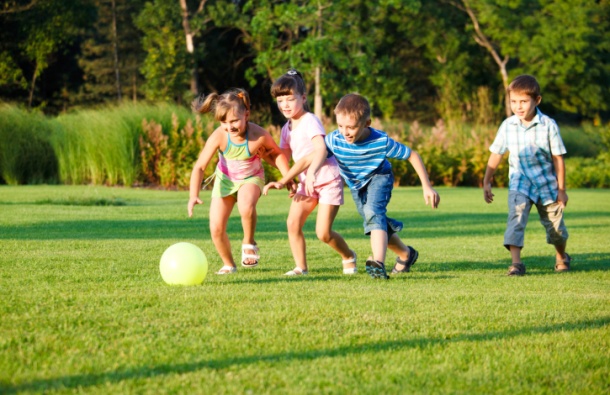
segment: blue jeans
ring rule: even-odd
[[[372,230],[383,230],[387,232],[389,237],[403,228],[403,223],[399,221],[386,217],[387,209],[391,196],[394,180],[394,176],[391,174],[380,174],[374,175],[367,185],[358,190],[351,190],[352,195],[357,209],[363,219],[364,233],[369,236]]]

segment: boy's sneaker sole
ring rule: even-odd
[[[375,279],[390,279],[386,271],[384,263],[374,260],[370,259],[366,261],[366,270],[369,275]]]

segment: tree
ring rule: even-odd
[[[239,29],[243,41],[252,48],[253,66],[246,74],[252,86],[261,78],[272,80],[290,67],[295,67],[311,78],[307,78],[309,91],[313,80],[322,82],[315,90],[328,103],[334,103],[344,94],[353,90],[358,90],[369,98],[385,116],[391,116],[394,110],[394,101],[408,97],[408,92],[395,88],[405,83],[406,75],[398,72],[404,70],[405,62],[387,51],[411,45],[407,42],[399,40],[393,34],[403,18],[413,16],[419,5],[419,1],[350,1],[346,0],[329,2],[249,0],[242,5],[226,6],[224,12],[216,12],[213,20],[218,26],[235,27]],[[316,69],[320,69],[320,78],[316,78]]]
[[[95,0],[94,4],[96,12],[91,24],[85,34],[86,39],[81,44],[81,55],[79,59],[79,64],[83,71],[83,82],[77,100],[82,103],[100,103],[110,101],[121,101],[123,97],[129,97],[133,102],[142,96],[140,86],[144,83],[139,68],[143,62],[145,54],[141,47],[142,33],[134,27],[134,19],[143,7],[144,0]]]
[[[194,96],[199,94],[198,81],[198,76],[195,52],[195,40],[201,30],[200,28],[195,28],[195,26],[201,27],[207,24],[210,20],[209,18],[203,17],[205,6],[208,0],[199,0],[198,6],[194,12],[190,12],[187,0],[179,0],[180,4],[182,19],[182,24],[185,36],[186,50],[188,54],[189,61],[189,65],[191,69],[191,73],[190,86],[191,92]]]
[[[413,94],[420,99],[416,104],[428,108],[428,112],[423,112],[418,118],[430,122],[435,122],[434,114],[430,109],[435,109],[450,130],[458,124],[466,121],[488,124],[494,121],[495,111],[492,106],[493,102],[490,92],[501,82],[494,75],[497,67],[488,56],[484,49],[480,46],[468,35],[464,34],[464,28],[469,22],[469,16],[458,8],[441,0],[423,3],[417,18],[411,20],[401,26],[401,32],[412,40],[415,45],[422,50],[420,71],[410,78],[416,79],[411,87]]]
[[[2,36],[2,48],[0,49],[3,59],[0,63],[0,68],[6,71],[6,76],[0,79],[1,84],[25,86],[24,80],[29,80],[26,100],[28,107],[32,106],[35,98],[37,82],[48,67],[59,57],[61,53],[75,41],[81,28],[86,22],[86,16],[90,9],[88,3],[80,4],[58,0],[36,0],[21,6],[14,2],[9,3],[9,7],[3,9],[0,14],[3,26],[7,26],[11,30],[3,29]]]
[[[142,45],[146,53],[146,57],[140,69],[146,79],[146,83],[143,89],[147,98],[151,100],[174,100],[179,103],[185,101],[185,94],[187,90],[189,80],[187,71],[188,65],[188,58],[181,23],[182,19],[180,6],[173,0],[154,0],[146,3],[136,19],[136,25],[143,33]]]
[[[459,3],[451,1],[453,5],[464,11],[471,20],[470,28],[477,43],[486,48],[498,66],[504,89],[508,86],[510,78],[523,73],[535,74],[541,84],[543,92],[547,92],[557,108],[567,112],[579,112],[590,116],[599,111],[607,109],[608,90],[603,88],[609,82],[608,57],[609,40],[608,27],[608,1],[564,0],[481,0],[477,1],[463,0]],[[507,116],[511,114],[509,103],[505,95],[505,107]]]
[[[541,6],[539,12],[544,18],[526,17],[524,24],[531,33],[526,44],[521,46],[518,54],[520,63],[514,67],[514,74],[528,73],[536,75],[543,89],[543,105],[546,101],[555,108],[568,113],[579,114],[592,118],[601,112],[609,110],[610,92],[610,24],[610,1],[563,0],[540,1]]]

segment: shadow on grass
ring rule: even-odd
[[[122,220],[118,219],[98,220],[85,219],[81,220],[47,220],[42,216],[39,222],[22,225],[0,225],[0,239],[45,240],[76,239],[87,239],[92,238],[101,239],[192,238],[193,234],[209,238],[208,218],[187,219],[166,219]],[[489,223],[500,223],[498,234],[502,234],[503,219],[498,219],[496,214],[481,214],[475,215],[449,214],[444,216],[446,221],[435,222],[424,217],[405,220],[404,237],[412,238],[433,237],[451,237],[489,235]],[[257,239],[269,239],[279,236],[287,238],[285,216],[281,215],[258,215]],[[333,225],[333,229],[345,237],[365,238],[360,217],[338,218]],[[232,216],[229,222],[230,237],[241,236],[241,225],[238,217]],[[315,235],[315,219],[306,222],[304,232],[308,235]]]
[[[82,239],[125,239],[192,238],[194,234],[203,237],[209,237],[208,217],[201,217],[194,219],[159,219],[125,220],[118,219],[98,220],[85,219],[81,220],[48,220],[41,216],[39,222],[22,225],[0,225],[0,239],[41,240]],[[411,239],[438,237],[465,237],[498,235],[500,238],[504,232],[506,215],[497,213],[460,213],[437,215],[426,213],[408,213],[405,217],[395,216],[404,223],[404,229],[401,233],[401,237]],[[286,232],[285,215],[258,215],[257,239],[266,240],[287,236]],[[346,238],[365,238],[360,217],[353,213],[340,213],[332,228]],[[242,231],[238,216],[231,216],[229,223],[230,238],[241,237]],[[604,212],[571,213],[571,219],[599,218],[608,214]],[[311,218],[304,227],[304,232],[308,235],[315,235],[315,218]]]
[[[127,380],[144,379],[176,374],[185,374],[205,369],[219,370],[262,362],[271,363],[284,363],[294,361],[312,361],[319,358],[338,357],[413,348],[425,349],[437,345],[449,345],[453,343],[468,342],[480,342],[502,340],[528,335],[572,331],[601,328],[610,325],[610,315],[598,319],[564,323],[542,326],[536,326],[510,330],[456,335],[452,337],[415,338],[392,341],[379,342],[333,348],[295,352],[285,352],[255,355],[231,356],[227,358],[197,361],[189,363],[171,364],[165,364],[152,367],[144,366],[137,368],[96,373],[74,375],[55,378],[33,380],[12,386],[0,383],[0,388],[3,394],[12,394],[24,391],[46,391],[78,388],[81,391],[93,386],[117,383]]]

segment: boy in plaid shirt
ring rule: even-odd
[[[554,245],[556,252],[555,272],[564,272],[570,269],[571,257],[565,252],[568,235],[563,218],[563,213],[568,201],[565,185],[565,169],[563,155],[567,153],[555,121],[536,109],[541,100],[539,83],[531,75],[521,75],[513,80],[507,90],[513,115],[503,122],[490,149],[491,153],[484,179],[484,198],[487,203],[493,202],[492,179],[505,151],[509,151],[509,211],[506,231],[504,237],[504,245],[511,253],[512,263],[508,271],[508,276],[525,275],[526,269],[521,260],[521,250],[524,244],[524,233],[531,207],[535,204],[540,217],[540,221],[546,230],[547,243]]]

